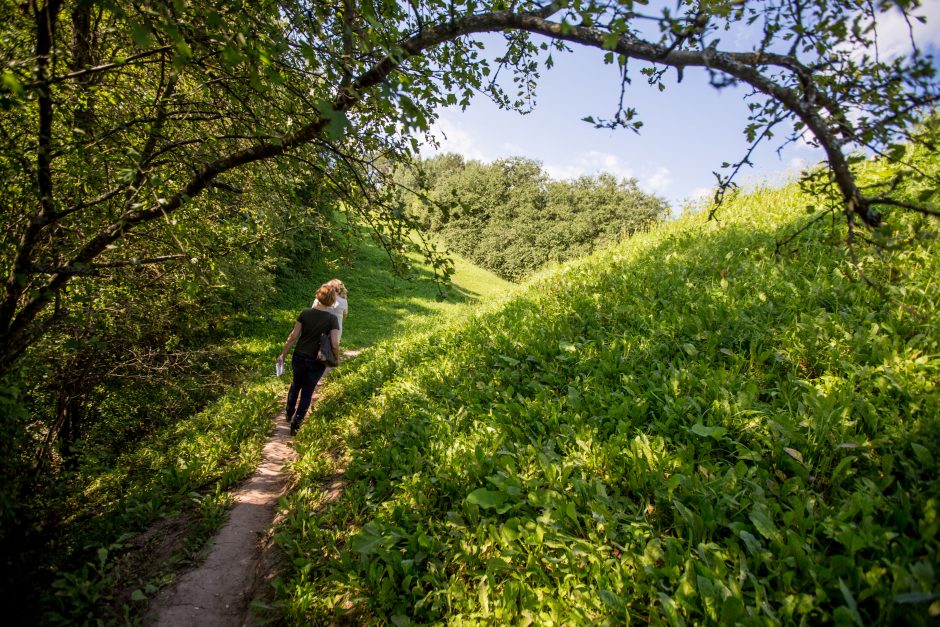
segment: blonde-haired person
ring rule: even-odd
[[[341,339],[343,328],[343,323],[348,316],[348,293],[347,289],[341,280],[337,278],[330,281],[325,284],[331,286],[335,294],[335,302],[327,309],[337,317],[339,325],[339,334]],[[315,299],[310,307],[316,307],[319,300]]]
[[[317,359],[321,336],[325,333],[329,333],[334,353],[339,358],[339,326],[336,316],[331,313],[329,309],[334,303],[336,295],[332,286],[324,283],[316,292],[317,306],[306,309],[300,313],[278,359],[283,360],[292,346],[296,343],[291,362],[293,373],[293,380],[287,397],[286,418],[290,423],[291,436],[295,434],[309,409],[315,387],[326,370],[327,365]]]

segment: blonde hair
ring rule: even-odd
[[[341,280],[337,278],[330,281],[325,284],[334,288],[338,295],[344,298],[348,297],[348,292],[345,286]]]
[[[328,283],[324,283],[316,292],[316,299],[321,306],[328,307],[332,306],[335,303],[336,293],[333,286]]]

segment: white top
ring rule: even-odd
[[[337,317],[339,325],[339,336],[342,336],[344,318],[348,311],[348,303],[346,299],[337,295],[334,304],[324,309]],[[320,303],[315,299],[311,305],[311,307],[317,307]]]

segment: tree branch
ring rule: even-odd
[[[137,54],[129,56],[120,62],[106,63],[93,67],[75,71],[57,77],[34,81],[23,86],[26,90],[43,90],[52,85],[76,79],[86,79],[91,75],[103,73],[115,69],[122,69],[127,67],[133,65],[133,61],[168,52],[172,50],[172,46],[163,46],[158,48],[141,52]],[[158,62],[157,59],[149,62],[154,63]]]
[[[90,264],[84,267],[67,266],[59,266],[48,264],[32,264],[28,271],[33,274],[41,274],[52,275],[65,274],[71,276],[96,276],[101,269],[132,267],[170,262],[188,258],[187,254],[174,254],[155,257]]]
[[[21,261],[8,277],[6,298],[0,310],[1,372],[22,352],[36,334],[35,320],[52,296],[65,286],[74,270],[88,265],[112,243],[137,226],[171,214],[210,187],[219,175],[242,166],[284,155],[321,137],[331,119],[361,104],[371,88],[383,83],[411,57],[419,56],[438,45],[472,34],[516,30],[618,53],[624,57],[677,68],[700,67],[748,84],[761,93],[777,101],[811,131],[825,151],[834,180],[844,201],[847,216],[856,216],[872,227],[880,223],[880,217],[871,207],[872,201],[860,193],[839,140],[831,129],[823,112],[827,103],[842,113],[836,104],[821,102],[810,70],[795,57],[767,52],[724,52],[712,47],[696,50],[650,43],[625,32],[612,41],[610,31],[550,21],[546,18],[568,6],[568,2],[558,1],[523,14],[510,10],[447,18],[439,24],[428,25],[400,43],[351,82],[339,88],[330,105],[314,108],[297,130],[269,140],[263,139],[196,167],[193,176],[174,193],[144,209],[128,202],[124,213],[84,243],[17,313],[15,309],[23,289],[17,287],[16,277],[29,257],[30,239],[20,250]],[[793,73],[800,88],[787,86],[771,75],[768,67]],[[159,124],[155,124],[143,154],[148,155],[154,150]],[[142,182],[143,168],[138,166],[134,189]],[[47,219],[52,211],[40,212],[39,219]],[[49,6],[58,5],[61,0],[50,0]],[[170,92],[169,87],[164,93],[164,103]],[[840,118],[831,111],[828,117]]]

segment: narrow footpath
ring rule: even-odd
[[[265,559],[265,535],[275,517],[278,499],[284,492],[288,478],[283,466],[295,457],[283,408],[274,419],[276,423],[274,433],[264,448],[262,462],[254,474],[234,492],[234,503],[227,521],[212,540],[208,556],[200,566],[184,574],[170,587],[162,591],[154,600],[145,620],[147,624],[165,627],[240,627],[251,622],[250,603],[266,581],[270,559]]]

